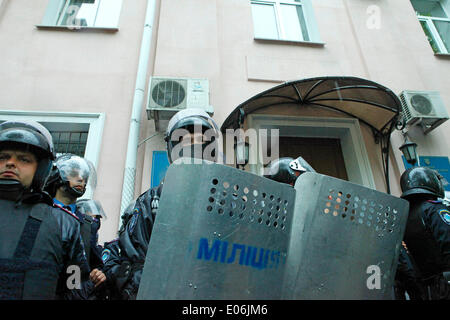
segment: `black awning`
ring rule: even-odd
[[[375,135],[389,136],[397,121],[401,108],[401,103],[398,97],[389,89],[372,81],[355,77],[320,77],[287,82],[274,87],[256,95],[239,105],[227,118],[221,128],[222,133],[227,129],[235,129],[240,128],[245,116],[267,107],[288,105],[305,105],[331,109],[356,118],[373,129]]]

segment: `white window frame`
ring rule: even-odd
[[[51,123],[64,123],[85,124],[89,125],[88,135],[86,145],[85,153],[84,157],[92,162],[96,170],[98,165],[105,118],[105,113],[84,113],[62,112],[29,111],[7,110],[0,110],[0,121],[17,120],[33,120],[38,122]],[[82,198],[92,198],[93,194],[93,189],[92,191],[89,186]]]
[[[427,26],[431,33],[431,35],[437,46],[439,51],[435,53],[448,54],[450,54],[449,49],[448,51],[436,27],[435,26],[434,21],[444,21],[450,23],[450,13],[448,9],[445,4],[440,1],[439,1],[441,5],[442,9],[443,9],[447,16],[447,18],[432,17],[428,16],[424,16],[420,15],[416,10],[416,14],[419,20],[420,21],[425,22]]]
[[[123,0],[121,0],[120,7],[116,13],[117,14],[115,22],[108,26],[96,25],[99,12],[102,10],[102,3],[108,4],[107,3],[108,0],[98,0],[96,10],[96,16],[94,26],[78,26],[77,24],[71,25],[63,25],[61,24],[64,17],[64,13],[67,9],[70,2],[70,0],[49,0],[43,19],[41,24],[35,26],[38,28],[45,29],[67,29],[72,30],[87,29],[96,30],[113,31],[118,31],[118,26],[121,10],[122,10]]]
[[[274,7],[276,26],[277,24],[277,30],[279,35],[278,39],[268,38],[263,38],[255,37],[255,39],[260,40],[273,40],[293,42],[321,43],[321,41],[316,22],[312,6],[311,0],[292,1],[288,0],[251,0],[249,5],[257,4],[266,5],[270,5]],[[304,41],[303,32],[300,33],[301,40],[294,40],[287,38],[284,26],[282,15],[281,6],[284,5],[289,5],[298,6],[302,7],[304,21],[306,29],[309,39]],[[301,22],[299,21],[301,27]]]
[[[260,114],[251,114],[247,116],[248,122],[248,128],[261,129],[279,129],[279,136],[289,136],[313,138],[335,138],[340,140],[345,166],[347,170],[348,181],[376,190],[375,182],[369,158],[359,123],[358,119],[344,118],[335,118],[329,117],[321,118],[313,117],[283,116]],[[263,156],[262,141],[258,138],[258,148],[250,148],[250,152],[254,153],[249,158],[258,159],[258,163],[249,165],[250,172],[259,175],[263,173],[264,167],[260,160]]]

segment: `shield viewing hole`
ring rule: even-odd
[[[324,202],[325,206],[322,212],[334,217],[340,217],[343,219],[347,219],[352,223],[366,226],[370,228],[374,228],[379,237],[383,237],[386,233],[392,233],[396,226],[396,222],[398,218],[398,210],[389,206],[384,207],[383,205],[369,199],[361,198],[358,196],[353,196],[350,194],[345,194],[341,191],[330,189],[327,197]]]
[[[226,181],[220,184],[218,179],[214,178],[211,182],[210,193],[208,196],[208,204],[206,209],[208,213],[216,213],[220,215],[227,215],[232,219],[239,219],[246,222],[255,223],[268,227],[274,228],[280,231],[284,232],[286,228],[286,222],[289,202],[280,196],[266,193],[260,190],[250,190],[248,186],[243,186]]]

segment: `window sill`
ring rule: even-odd
[[[303,41],[282,40],[275,39],[255,38],[253,39],[257,42],[274,44],[289,45],[305,46],[310,47],[324,47],[326,43],[321,42]]]
[[[48,30],[52,30],[65,31],[74,32],[78,31],[83,32],[101,32],[114,33],[119,31],[119,27],[95,27],[79,26],[81,27],[73,26],[65,26],[43,25],[35,25],[37,29]]]
[[[450,53],[434,53],[435,56],[439,58],[450,59]]]

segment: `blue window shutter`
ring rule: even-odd
[[[165,176],[167,170],[169,166],[169,162],[168,158],[167,153],[166,151],[153,151],[152,160],[151,184],[152,188],[159,185],[159,184]]]

